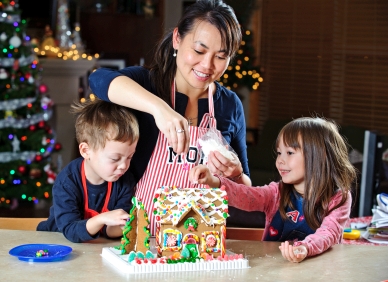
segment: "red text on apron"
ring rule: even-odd
[[[84,219],[88,219],[100,214],[96,211],[88,208],[88,195],[86,179],[84,168],[84,162],[83,160],[81,167],[81,172],[83,188],[84,196]],[[110,198],[112,187],[112,182],[108,182],[108,188],[103,208],[102,207],[101,213],[108,212],[108,203]]]
[[[207,132],[210,128],[216,128],[216,121],[214,117],[214,110],[212,89],[210,84],[208,94],[209,108],[209,112],[204,115],[201,122],[198,127],[194,126],[189,126],[190,136],[190,149],[186,156],[176,155],[168,144],[167,138],[160,131],[157,142],[147,167],[142,177],[138,183],[136,189],[136,197],[141,200],[148,214],[150,222],[150,231],[153,236],[155,232],[155,221],[153,213],[153,199],[156,190],[162,186],[173,186],[185,188],[190,187],[204,187],[204,185],[192,184],[189,180],[189,172],[191,168],[199,164],[201,158],[197,144],[197,140]],[[175,83],[173,83],[172,92],[172,105],[175,109]]]

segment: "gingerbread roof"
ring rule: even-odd
[[[154,199],[154,208],[153,212],[155,216],[156,221],[160,223],[172,223],[174,226],[178,224],[183,217],[191,210],[196,211],[207,225],[224,225],[228,216],[228,200],[226,191],[224,189],[216,188],[182,188],[163,186],[156,191]]]

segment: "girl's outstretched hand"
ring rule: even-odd
[[[298,246],[294,246],[290,245],[288,241],[284,242],[283,241],[279,247],[283,257],[291,262],[300,262],[304,260],[307,256],[307,248],[303,245]]]
[[[218,175],[231,178],[239,175],[243,172],[241,164],[237,156],[235,156],[235,159],[231,160],[223,156],[220,152],[216,151],[212,151],[211,153],[210,151],[208,158],[208,162],[207,164],[210,169],[211,172]]]
[[[194,184],[206,184],[213,188],[219,187],[220,185],[220,180],[215,176],[213,176],[208,167],[204,165],[197,165],[191,169],[189,173],[189,177],[190,181]]]
[[[244,175],[242,166],[240,161],[237,155],[235,155],[235,159],[231,160],[227,158],[217,151],[211,151],[208,156],[208,160],[207,165],[212,173],[228,178],[233,181],[237,183],[244,184],[248,186],[252,185],[251,179],[246,175]]]

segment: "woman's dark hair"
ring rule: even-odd
[[[240,26],[233,9],[228,5],[219,0],[197,0],[197,2],[191,5],[186,9],[184,14],[178,22],[177,27],[180,38],[182,39],[193,30],[198,22],[208,22],[217,28],[221,34],[222,46],[226,49],[227,53],[230,57],[234,56],[240,45],[242,36]],[[174,52],[172,43],[173,35],[173,29],[165,34],[156,47],[154,58],[150,68],[150,75],[157,92],[161,98],[171,106],[171,84],[174,78],[176,71],[176,61],[173,52]]]

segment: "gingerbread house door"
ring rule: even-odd
[[[182,252],[182,256],[188,257],[195,258],[200,256],[199,249],[199,247],[200,241],[198,236],[194,234],[187,234],[183,237],[182,244],[183,245]]]

